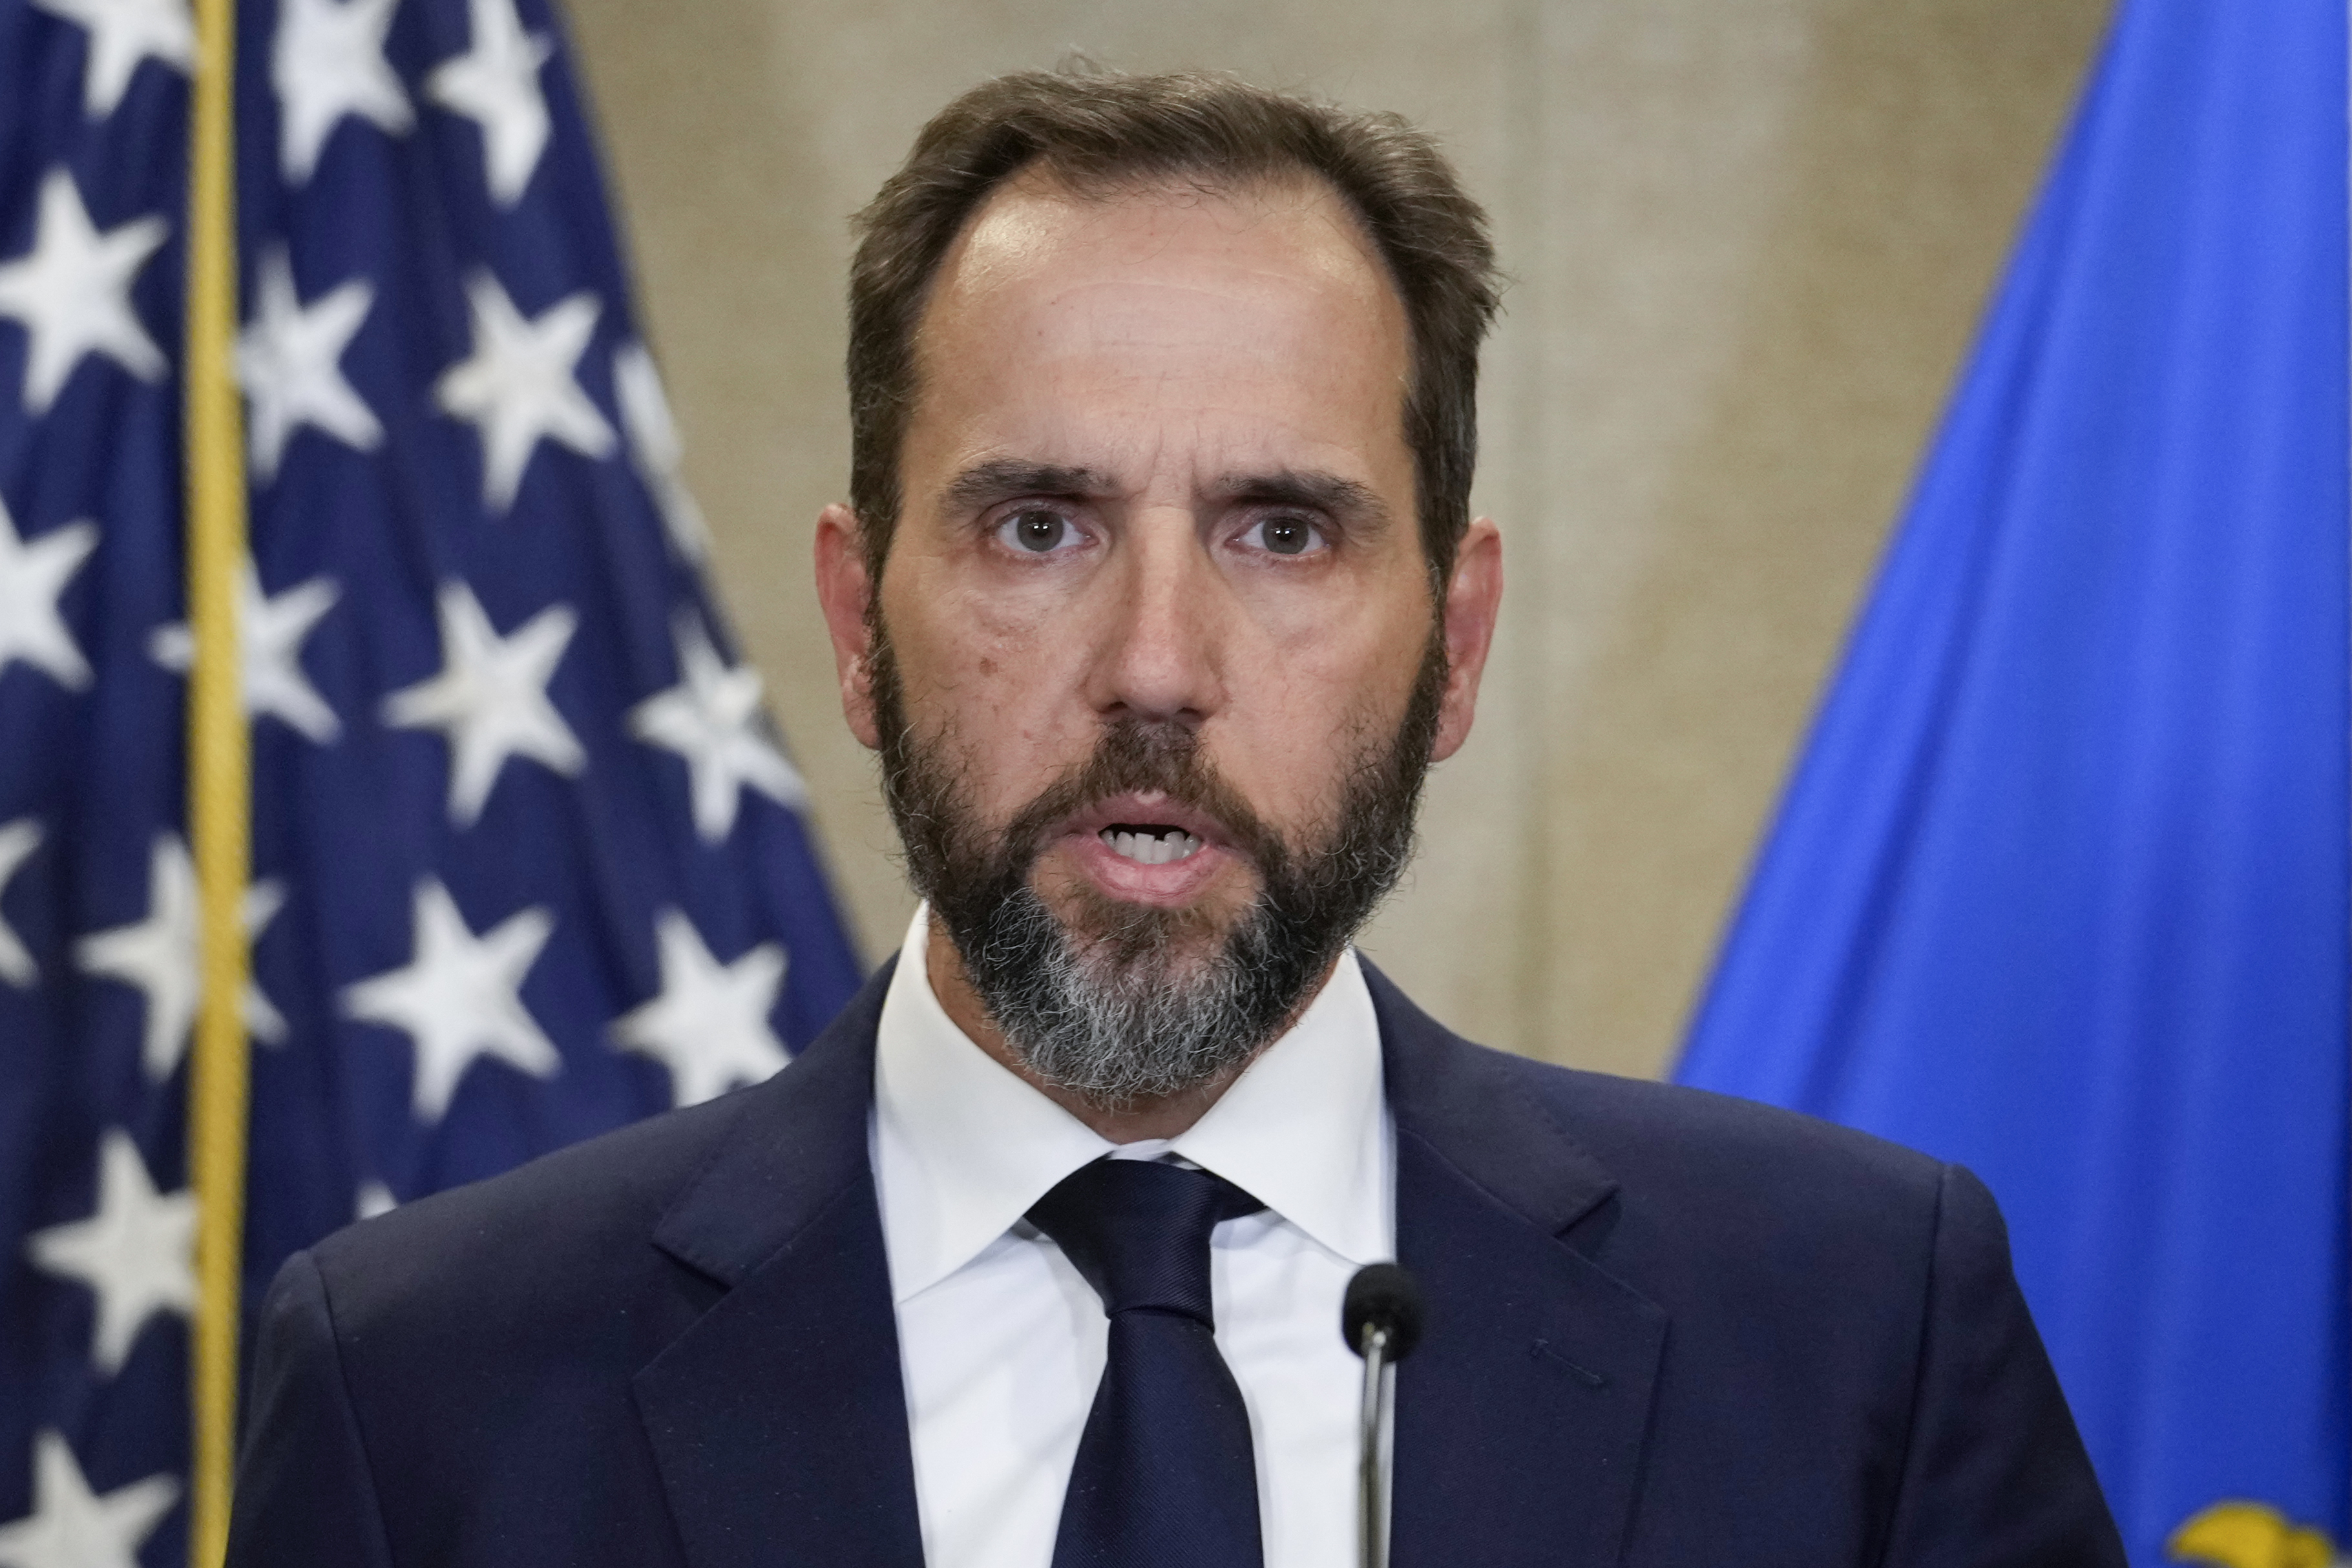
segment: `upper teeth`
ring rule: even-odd
[[[1187,858],[1202,847],[1202,840],[1180,829],[1170,828],[1155,831],[1139,831],[1103,830],[1100,836],[1103,841],[1121,857],[1147,865],[1168,863]]]

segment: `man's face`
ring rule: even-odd
[[[926,855],[1024,889],[1080,958],[1166,988],[1211,967],[1281,883],[1300,898],[1363,816],[1400,808],[1399,856],[1422,767],[1461,743],[1500,585],[1490,524],[1475,530],[1441,612],[1415,523],[1414,469],[1401,423],[1410,350],[1404,312],[1372,249],[1336,195],[1314,184],[1223,194],[1153,189],[1087,200],[1024,176],[991,198],[946,259],[918,338],[919,392],[902,449],[902,507],[877,591],[863,578],[845,512],[829,511],[819,536],[819,572],[854,728],[885,758],[918,881],[936,880]],[[1353,910],[1307,981],[1308,989],[1366,910]]]

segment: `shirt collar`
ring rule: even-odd
[[[1073,1172],[1115,1147],[974,1044],[946,1015],[927,977],[928,905],[916,910],[883,1004],[877,1036],[875,1167],[895,1301],[902,1302],[958,1270],[1011,1228],[1043,1195]],[[1390,1255],[1392,1205],[1377,1017],[1352,949],[1292,1030],[1268,1046],[1195,1125],[1165,1145],[1171,1152],[1244,1188],[1324,1248],[1358,1265]]]

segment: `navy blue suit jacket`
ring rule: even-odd
[[[1693,1091],[1559,1070],[1462,1042],[1371,975],[1397,1137],[1398,1252],[1427,1292],[1431,1327],[1397,1383],[1392,1551],[1398,1566],[2121,1568],[2116,1532],[2013,1278],[1995,1204],[1966,1171],[1822,1123]],[[874,1038],[887,971],[787,1070],[765,1084],[635,1126],[344,1230],[287,1263],[265,1306],[228,1555],[232,1568],[528,1568],[595,1564],[696,1568],[917,1568],[922,1559],[894,1313],[867,1143]]]

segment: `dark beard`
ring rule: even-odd
[[[1230,1078],[1291,1022],[1307,996],[1402,874],[1412,853],[1415,811],[1434,742],[1448,668],[1441,632],[1433,632],[1396,733],[1363,749],[1348,771],[1336,820],[1308,841],[1295,844],[1263,821],[1201,754],[1196,733],[1182,725],[1128,718],[1108,725],[1090,758],[1049,787],[993,837],[977,819],[947,743],[919,738],[908,726],[895,655],[877,622],[871,671],[886,799],[906,849],[910,877],[952,937],[972,987],[1010,1047],[1039,1080],[1106,1109],[1169,1096]],[[1220,942],[1206,914],[1125,904],[1079,885],[1076,929],[1065,927],[1029,883],[1045,836],[1073,813],[1117,793],[1152,790],[1214,818],[1259,872],[1259,893]],[[1187,949],[1212,948],[1188,963]]]

